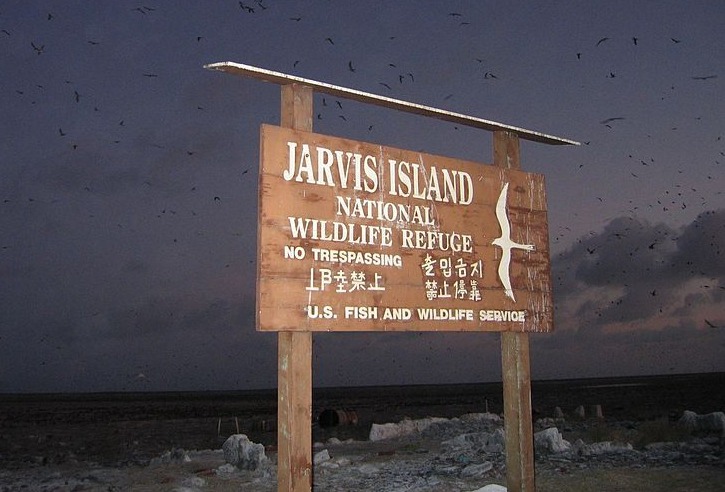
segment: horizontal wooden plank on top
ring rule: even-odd
[[[461,125],[492,131],[508,131],[516,134],[522,139],[552,145],[580,145],[579,142],[565,138],[551,135],[498,122],[411,102],[340,86],[253,66],[229,61],[203,65],[206,69],[253,78],[281,85],[298,84],[308,86],[318,92],[410,113],[442,120]]]

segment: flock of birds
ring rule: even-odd
[[[390,74],[388,78],[377,83],[388,94],[407,84],[414,84],[419,77],[414,71],[400,62],[389,62],[383,72]],[[660,199],[649,207],[662,207],[663,211],[688,208],[685,196],[695,197],[697,190],[684,184],[676,184],[672,189],[664,190]],[[486,83],[506,83],[505,71],[498,67],[489,66],[484,57],[470,60],[477,68],[476,72],[480,80]],[[321,108],[316,114],[316,119],[322,119],[333,110],[337,119],[346,122],[349,116],[344,110],[342,101],[321,98]],[[271,7],[265,0],[238,1],[239,12],[245,16],[264,15]],[[53,56],[51,48],[40,39],[28,39],[26,47],[37,57]],[[656,164],[652,158],[629,154],[628,158],[637,166],[630,173],[633,179],[639,178],[640,169],[650,168]],[[83,90],[70,80],[63,80],[63,84],[68,87],[67,93],[72,103],[80,105],[87,99]],[[35,105],[35,93],[45,90],[44,84],[36,84],[35,87],[17,87],[13,89],[18,96]],[[598,122],[604,129],[613,130],[629,117],[623,114],[598,118]],[[78,150],[80,143],[67,127],[58,125],[54,133],[56,137],[71,140],[69,144],[72,150]],[[161,14],[161,7],[141,5],[129,9],[132,15],[148,17]],[[706,84],[716,81],[718,73],[692,73],[689,78],[694,82]],[[607,36],[592,41],[589,49],[597,50],[623,40]],[[448,20],[463,28],[471,24],[463,13],[450,12],[446,14]],[[340,69],[355,74],[360,74],[360,63],[350,57]],[[332,36],[326,36],[318,41],[331,48],[338,48],[342,43]],[[670,37],[659,41],[670,44],[676,48],[687,43],[687,39]],[[24,35],[8,27],[2,27],[0,37],[11,38]],[[640,50],[645,44],[640,36],[632,36],[626,42]],[[287,16],[286,21],[293,25],[302,23],[306,20],[304,14]],[[583,48],[571,53],[572,59],[585,60],[589,52]],[[157,79],[160,75],[153,71],[141,70],[138,75],[148,79]],[[198,157],[198,151],[191,147],[178,152],[190,158]],[[553,238],[555,242],[567,240],[567,232],[564,226]],[[606,71],[605,78],[612,79],[622,77],[614,67]],[[116,114],[118,128],[126,129],[128,118]],[[57,22],[61,13],[49,12],[45,17],[46,22]],[[92,108],[94,112],[102,112],[103,108],[97,97],[93,99]],[[198,43],[204,43],[207,37],[190,32],[191,39]],[[213,194],[209,197],[212,203],[221,205],[223,195]],[[96,39],[86,39],[87,46],[102,47],[102,42]],[[588,254],[593,255],[605,245],[594,246],[588,245]],[[296,58],[289,67],[293,70],[301,68],[302,60]],[[706,197],[701,195],[694,205],[700,207],[706,206]],[[148,144],[158,148],[166,148],[166,143],[151,142]],[[111,137],[109,141],[114,144],[121,144],[121,137]],[[718,165],[725,154],[721,150],[716,158]],[[441,98],[446,101],[452,98],[454,94],[447,94]],[[707,176],[707,180],[722,179],[722,176]],[[706,320],[707,326],[716,327],[717,323]],[[195,109],[203,112],[205,106],[198,104]],[[86,185],[84,191],[93,192],[92,186]],[[168,212],[165,208],[157,217],[161,218]],[[146,180],[144,185],[153,186],[153,182]],[[587,140],[584,145],[591,145],[593,140]],[[246,175],[250,169],[246,168],[241,174]],[[636,205],[630,213],[637,214]],[[196,191],[196,186],[191,186],[190,191]],[[3,203],[8,204],[11,200],[6,198]],[[367,131],[374,131],[371,124]],[[648,249],[656,247],[653,242]],[[594,197],[601,202],[603,197]],[[0,14],[0,24],[4,20]],[[390,39],[394,40],[395,36],[391,34]]]

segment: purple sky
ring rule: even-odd
[[[522,169],[546,175],[555,306],[555,333],[531,335],[533,379],[725,371],[725,90],[725,5],[721,2],[495,2],[221,1],[215,2],[15,1],[0,6],[0,133],[0,392],[244,389],[276,386],[276,334],[254,332],[259,125],[279,123],[279,87],[202,69],[203,64],[231,60],[497,121],[584,142],[579,148],[522,142]],[[501,378],[499,334],[340,333],[314,335],[315,385],[357,385],[497,381]],[[481,162],[492,162],[489,133],[326,96],[315,96],[315,132]]]

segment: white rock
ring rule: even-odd
[[[499,428],[492,432],[480,432],[461,434],[440,444],[456,449],[466,449],[486,452],[492,454],[505,452],[505,433],[503,428]]]
[[[568,441],[564,440],[561,434],[556,427],[551,427],[534,434],[534,444],[537,450],[555,453],[561,453],[571,449],[571,445]]]
[[[238,471],[237,470],[235,466],[229,463],[225,463],[217,468],[215,471],[217,475],[229,475],[234,473]]]
[[[682,425],[691,430],[698,431],[704,431],[708,432],[713,431],[725,432],[725,413],[721,412],[714,412],[707,414],[699,415],[691,411],[685,411],[679,421]]]
[[[183,480],[182,485],[186,487],[195,488],[199,488],[207,486],[206,480],[201,477],[196,476],[190,477]]]
[[[415,420],[405,419],[398,423],[372,424],[369,436],[369,441],[377,441],[401,437],[422,432],[433,424],[443,422],[447,422],[451,419],[435,417],[427,417],[427,418]]]
[[[505,432],[503,428],[499,428],[494,431],[487,440],[484,446],[484,451],[490,453],[501,453],[505,451],[506,447],[506,441]]]
[[[496,484],[490,484],[478,489],[477,489],[471,492],[507,492],[507,487]]]
[[[240,469],[247,470],[256,470],[267,461],[263,444],[251,442],[245,434],[234,434],[225,441],[222,448],[224,453],[224,460]]]
[[[493,468],[493,464],[487,461],[479,464],[472,464],[465,466],[461,472],[461,477],[475,478],[479,478],[483,476]]]
[[[349,458],[345,457],[339,457],[335,459],[335,463],[339,465],[340,466],[347,466],[351,464],[351,460]]]
[[[443,445],[455,448],[470,448],[480,446],[488,437],[490,433],[480,432],[478,433],[471,433],[461,434],[451,439],[442,442]]]
[[[370,430],[369,439],[371,441],[377,441],[395,438],[400,436],[402,431],[399,425],[394,423],[390,423],[380,424],[373,423]]]
[[[324,450],[318,452],[314,454],[313,461],[313,465],[317,465],[330,460],[331,458],[328,450],[326,449],[322,449]]]

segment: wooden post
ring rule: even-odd
[[[278,332],[278,492],[310,492],[312,488],[312,438],[311,434],[312,418],[312,332]],[[295,84],[281,86],[281,126],[301,130],[312,131],[313,106],[312,88]]]
[[[535,483],[531,397],[530,362],[528,333],[508,332],[503,331],[501,335],[503,391],[506,450],[507,488],[509,492],[535,492]],[[495,131],[493,136],[494,166],[510,169],[520,169],[520,149],[518,136],[514,133],[506,131]]]

